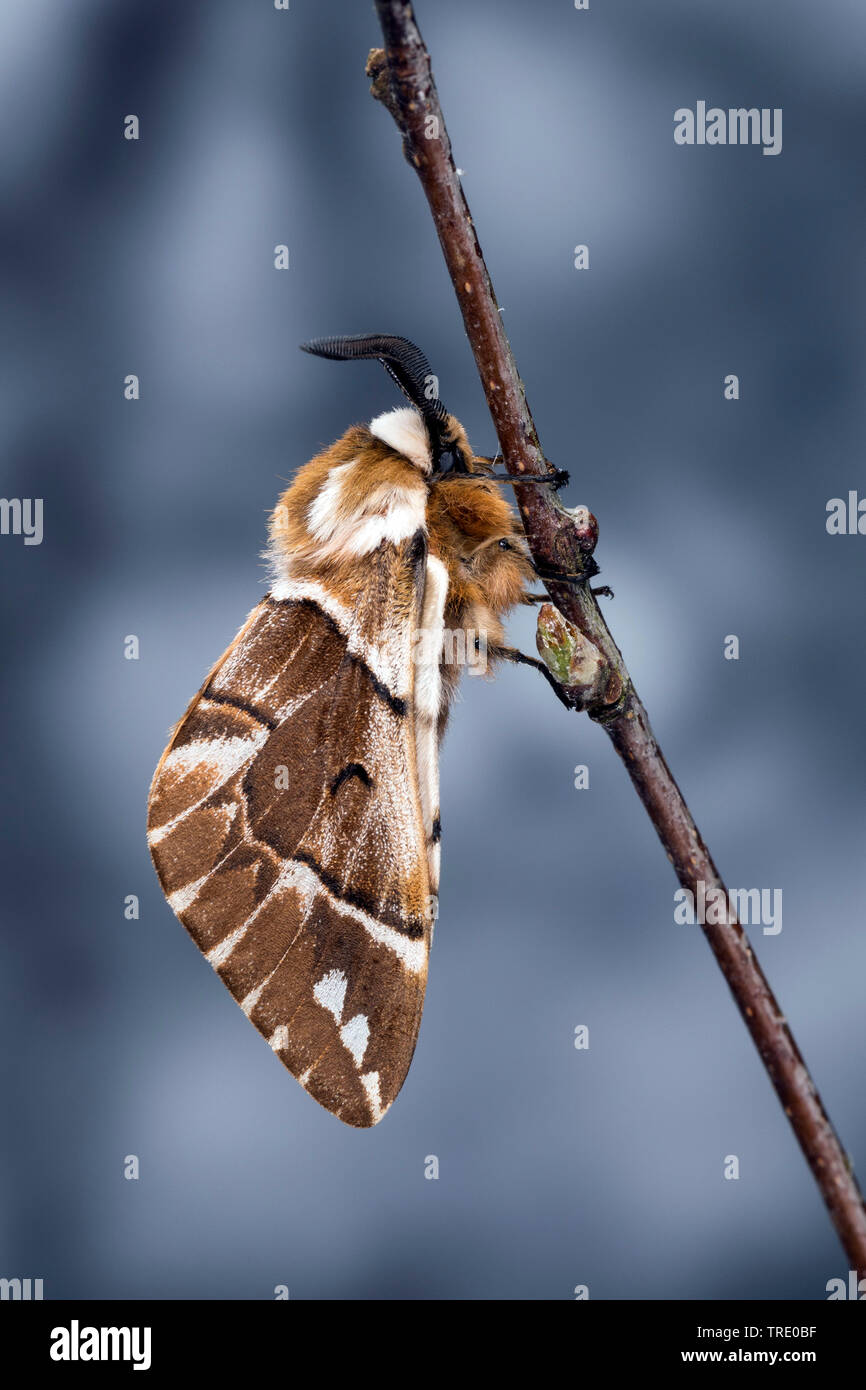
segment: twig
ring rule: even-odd
[[[651,730],[648,718],[585,577],[594,569],[586,531],[559,502],[553,488],[516,485],[515,493],[533,558],[542,572],[578,577],[545,580],[557,608],[542,609],[541,624],[550,653],[564,661],[563,676],[567,702],[586,711],[604,727],[627,769],[682,885],[696,895],[701,880],[708,895],[727,892]],[[371,51],[367,68],[374,96],[388,108],[402,135],[405,157],[418,174],[429,204],[509,474],[540,476],[551,471],[542,451],[455,166],[426,48],[417,27],[411,5],[400,0],[375,0],[386,48]],[[725,924],[702,926],[808,1162],[853,1269],[866,1278],[866,1210],[855,1179],[801,1055],[744,932],[732,912]]]

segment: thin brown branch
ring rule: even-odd
[[[373,95],[387,106],[402,135],[405,156],[418,175],[427,197],[509,474],[542,475],[550,469],[540,445],[454,162],[427,52],[410,6],[402,0],[375,0],[386,48],[371,51],[368,66]],[[652,732],[647,715],[586,580],[590,570],[586,543],[572,515],[560,504],[552,488],[517,485],[515,493],[533,557],[541,571],[579,576],[575,579],[548,579],[547,586],[558,610],[570,624],[572,661],[566,668],[567,698],[603,725],[625,765],[683,887],[695,894],[701,881],[707,893],[726,890]],[[740,923],[730,913],[728,924],[702,926],[811,1169],[857,1277],[866,1277],[866,1212],[855,1178],[796,1044]],[[549,608],[545,629],[569,631]]]

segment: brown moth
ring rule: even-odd
[[[516,604],[534,601],[525,586],[534,574],[518,519],[488,476],[491,461],[475,458],[462,427],[431,391],[436,382],[422,353],[405,339],[381,336],[318,340],[304,349],[331,358],[378,358],[412,403],[357,426],[299,470],[270,519],[272,583],[175,728],[152,781],[147,835],[157,874],[172,909],[270,1047],[312,1096],[348,1125],[373,1126],[393,1103],[409,1068],[419,1030],[437,902],[440,847],[438,748],[462,669],[478,672],[502,658],[530,660],[505,647],[501,617]]]

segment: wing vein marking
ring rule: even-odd
[[[205,875],[170,894],[167,899],[170,906],[177,916],[186,909],[195,901],[204,885],[208,880],[210,873]]]
[[[223,790],[225,783],[220,783],[217,787],[209,789],[202,797],[164,824],[154,828],[148,832],[148,841],[150,845],[157,845],[184,820],[195,811],[202,809],[210,799]],[[233,821],[238,809],[237,803],[232,801],[225,801],[214,804],[213,810],[226,810],[229,827]]]
[[[215,692],[212,688],[212,681],[201,692],[201,699],[206,702],[231,707],[245,713],[259,724],[273,731],[277,726],[277,721],[255,707],[250,703],[239,697]]]
[[[244,937],[258,915],[271,901],[277,892],[287,887],[296,888],[301,898],[302,908],[306,918],[314,895],[307,887],[297,884],[292,871],[293,861],[283,861],[283,868],[261,901],[241,924],[207,953],[206,958],[216,968],[227,960]]]
[[[357,922],[373,940],[391,950],[411,973],[423,973],[426,966],[427,948],[423,936],[411,936],[387,925],[364,910],[331,893],[326,883],[322,881],[307,862],[296,858],[292,861],[300,877],[319,888],[333,907],[339,912]]]
[[[267,842],[257,839],[249,827],[248,818],[244,811],[244,824],[248,832],[241,841],[230,849],[213,864],[204,877],[202,883],[215,874],[241,849],[246,847],[250,844],[265,852],[271,860],[276,862],[280,866],[284,865],[284,860]]]
[[[374,921],[380,929],[388,931],[405,939],[416,941],[423,940],[425,927],[407,923],[405,927],[393,927],[381,922],[376,916],[373,905],[365,901],[358,894],[342,892],[336,880],[315,858],[309,851],[298,849],[293,857],[293,862],[307,866],[312,872],[334,903],[340,903],[349,910],[359,912],[370,921]]]
[[[296,659],[309,639],[309,632],[302,631],[293,647],[286,655],[285,659],[271,678],[263,685],[256,686],[256,699],[260,700],[266,697],[278,683],[284,680],[287,670]],[[321,689],[321,685],[315,689]]]
[[[251,1012],[267,985],[284,962],[303,931],[310,913],[316,894],[304,894],[299,891],[301,898],[301,911],[299,925],[294,935],[279,960],[265,978],[240,1002],[240,1006],[246,1015],[250,1017]],[[287,1022],[291,1024],[295,1010]]]
[[[405,717],[408,707],[408,699],[393,693],[384,679],[376,673],[369,661],[352,644],[352,632],[343,632],[335,618],[318,602],[311,598],[275,598],[269,593],[265,601],[280,607],[292,606],[312,609],[323,619],[326,624],[345,644],[346,658],[360,667],[367,676],[377,694],[399,717]]]
[[[211,785],[203,796],[165,823],[150,830],[148,836],[150,845],[158,844],[180,823],[226,786],[237,774],[246,770],[271,735],[263,729],[247,738],[238,736],[228,739],[196,739],[186,744],[172,745],[161,765],[167,770],[177,767],[188,770],[201,766],[214,767],[221,778],[215,785]],[[224,803],[227,810],[233,803]],[[248,750],[240,757],[240,750]],[[237,808],[233,807],[232,820]]]

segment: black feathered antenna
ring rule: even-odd
[[[302,351],[333,360],[355,360],[374,359],[380,361],[404,394],[422,415],[430,438],[434,472],[475,477],[468,471],[460,446],[445,434],[449,416],[439,397],[429,398],[428,393],[435,378],[426,357],[416,345],[406,338],[388,335],[357,335],[315,339],[300,345]],[[492,472],[483,475],[490,481],[520,487],[530,484],[552,485],[556,489],[569,481],[569,475],[564,470],[553,470],[548,475],[517,478],[499,476]]]
[[[442,428],[447,422],[449,414],[438,396],[430,397],[428,393],[435,378],[426,357],[417,346],[407,339],[389,335],[357,335],[315,339],[300,345],[303,351],[333,360],[353,360],[374,359],[379,360],[407,398],[420,412],[427,426],[435,458],[443,449]]]

